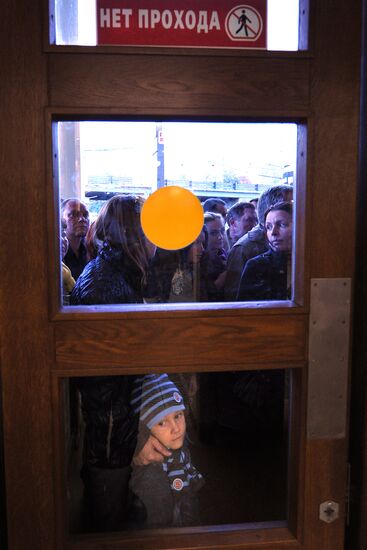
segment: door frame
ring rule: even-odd
[[[4,87],[8,108],[4,114],[2,133],[5,163],[2,169],[3,180],[9,183],[3,191],[3,204],[9,204],[9,193],[13,207],[5,210],[1,222],[6,244],[6,269],[2,296],[2,381],[9,548],[18,548],[113,548],[122,547],[118,537],[64,541],[59,508],[60,477],[58,431],[59,405],[56,379],[77,371],[69,351],[75,326],[84,335],[80,342],[90,343],[89,335],[95,331],[126,331],[133,345],[132,329],[138,325],[150,334],[156,320],[154,313],[135,314],[107,313],[93,319],[88,314],[68,320],[53,314],[50,275],[56,271],[50,259],[49,269],[45,261],[49,244],[50,224],[47,214],[50,203],[49,144],[45,133],[44,112],[57,110],[89,113],[94,109],[107,112],[136,112],[139,108],[153,116],[173,112],[186,116],[218,113],[227,104],[226,113],[256,119],[297,117],[308,118],[307,211],[305,307],[301,309],[248,310],[244,313],[229,309],[219,312],[180,312],[174,315],[176,327],[190,330],[190,320],[202,318],[211,331],[215,322],[225,332],[231,322],[245,330],[256,324],[258,331],[269,331],[269,317],[276,316],[286,328],[290,323],[302,340],[293,339],[296,353],[292,358],[306,377],[309,294],[310,279],[352,278],[354,274],[354,211],[356,195],[359,109],[361,0],[346,12],[343,1],[310,2],[310,25],[311,47],[309,52],[249,52],[245,53],[141,51],[103,48],[96,49],[42,46],[42,40],[47,34],[47,25],[43,25],[46,3],[37,2],[31,10],[24,0],[14,4],[9,1],[4,7],[2,42],[7,77]],[[342,550],[344,540],[344,499],[347,476],[347,437],[305,439],[299,462],[305,497],[299,505],[297,540],[283,528],[203,534],[196,547],[257,549],[296,548],[307,550]],[[340,502],[340,517],[331,525],[318,519],[319,503],[331,499]],[[161,546],[191,547],[195,534],[165,539]],[[229,85],[238,68],[253,76],[251,83],[242,82],[239,89]],[[14,231],[14,208],[22,206],[22,223],[33,232]],[[93,364],[86,352],[81,367],[86,374]],[[127,353],[115,340],[116,362]],[[348,245],[340,255],[346,225],[349,229]],[[334,30],[345,26],[351,31],[335,38]],[[173,319],[166,314],[163,319],[168,334]],[[285,360],[279,349],[279,356],[270,363],[274,367]],[[172,94],[168,83],[178,81],[179,85]],[[223,74],[228,76],[227,85],[219,87]],[[151,548],[148,535],[141,547]],[[107,361],[99,356],[98,370]],[[157,345],[156,361],[162,365]],[[140,368],[137,357],[131,368]],[[107,82],[120,83],[113,90]],[[246,350],[237,347],[238,358]],[[350,187],[344,188],[347,174]]]

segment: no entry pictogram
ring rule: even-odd
[[[243,0],[251,4],[238,4],[239,0],[183,0],[179,8],[170,0],[135,0],[128,5],[121,0],[96,0],[97,14],[97,45],[109,45],[159,47],[221,48],[242,49],[266,49],[267,19],[267,0]]]
[[[261,15],[254,7],[247,5],[238,5],[229,11],[226,18],[225,25],[227,34],[232,41],[256,41],[260,36],[263,29],[263,21]]]

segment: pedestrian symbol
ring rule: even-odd
[[[239,5],[232,9],[228,12],[225,23],[227,34],[231,40],[238,41],[255,41],[260,37],[263,27],[263,23],[262,18],[256,9],[247,5]]]

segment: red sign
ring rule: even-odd
[[[249,0],[249,3],[240,4],[237,0],[206,0],[198,2],[194,0],[183,0],[176,2],[169,0],[132,0],[128,1],[116,0],[97,0],[97,45],[162,46],[169,47],[266,49],[267,4],[267,0]]]

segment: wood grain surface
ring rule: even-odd
[[[138,535],[133,539],[121,535],[69,538],[64,522],[65,496],[63,482],[62,414],[57,388],[57,376],[151,371],[155,369],[201,370],[295,367],[301,378],[295,395],[304,403],[307,379],[308,287],[310,277],[353,277],[354,257],[360,71],[360,27],[362,0],[347,5],[343,0],[310,0],[311,52],[286,54],[264,52],[260,55],[189,54],[184,52],[159,53],[84,49],[43,48],[47,29],[47,1],[6,0],[1,4],[0,41],[2,51],[0,157],[2,205],[1,226],[1,369],[9,550],[82,550],[184,548],[218,548],[252,550],[342,550],[344,545],[344,504],[346,477],[347,439],[304,442],[304,408],[297,413],[293,455],[300,465],[290,473],[294,486],[288,527],[263,525],[200,532]],[[307,143],[305,176],[301,184],[307,187],[301,194],[304,233],[299,236],[303,274],[296,273],[303,289],[304,309],[294,313],[290,307],[277,311],[256,309],[247,316],[235,311],[164,315],[145,318],[124,313],[124,318],[55,317],[54,255],[49,253],[58,243],[52,197],[53,186],[49,120],[45,122],[50,113],[58,116],[98,114],[105,116],[229,119],[263,121],[299,121],[307,130],[300,143]],[[330,498],[341,503],[341,518],[333,524],[323,524],[318,518],[319,503]]]

